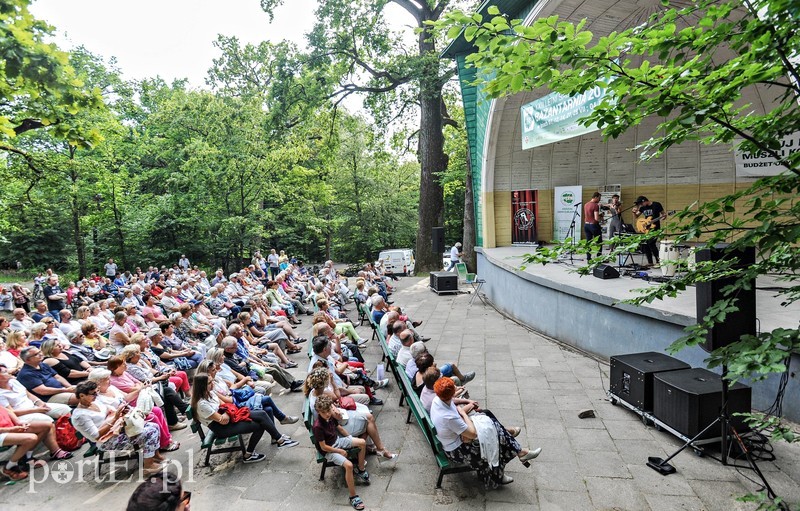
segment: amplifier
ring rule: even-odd
[[[613,356],[610,359],[610,389],[611,393],[628,403],[642,410],[649,412],[653,410],[653,374],[661,372],[688,369],[690,365],[670,356],[656,352],[639,353]]]
[[[458,274],[451,272],[430,272],[430,288],[437,293],[454,293],[458,292]]]
[[[695,368],[656,374],[654,378],[654,416],[686,437],[694,437],[719,416],[722,400],[722,381],[720,375],[701,368]],[[728,412],[733,426],[741,433],[748,429],[741,417],[734,415],[738,413],[747,413],[751,411],[751,388],[741,383],[731,384],[728,396]],[[703,435],[701,439],[713,438],[721,436],[721,429],[714,427]]]

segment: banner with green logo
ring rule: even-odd
[[[576,121],[587,116],[602,101],[606,94],[606,87],[597,86],[585,92],[569,96],[558,93],[552,93],[525,105],[521,107],[522,139],[522,150],[528,149],[575,137],[598,130],[597,125],[583,126]]]
[[[574,233],[571,234],[571,238],[575,240],[580,240],[583,230],[581,201],[582,197],[582,185],[574,186],[554,187],[554,239],[558,241],[564,241],[568,236],[570,228],[575,221]]]

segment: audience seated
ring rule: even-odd
[[[86,381],[79,384],[75,389],[75,395],[78,402],[76,407],[72,414],[71,421],[77,431],[85,438],[96,445],[98,449],[105,451],[117,451],[130,449],[134,446],[139,446],[142,450],[144,460],[143,469],[144,475],[148,476],[160,472],[164,468],[160,463],[165,460],[159,451],[160,439],[159,428],[151,422],[145,422],[140,434],[130,437],[125,432],[124,422],[126,414],[131,411],[126,402],[115,408],[102,403],[97,399],[98,393],[98,385],[93,381]]]
[[[505,473],[505,465],[516,457],[525,465],[529,467],[529,461],[540,455],[541,449],[529,450],[521,447],[515,438],[522,430],[518,427],[507,429],[487,410],[480,410],[473,402],[462,406],[457,406],[453,399],[457,388],[450,378],[441,378],[433,385],[436,395],[431,405],[430,415],[446,455],[450,461],[456,464],[467,464],[475,470],[487,490],[513,482],[513,478]],[[486,460],[482,454],[484,449],[487,453]]]

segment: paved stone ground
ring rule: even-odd
[[[678,473],[665,478],[643,465],[649,455],[664,457],[679,445],[678,439],[643,425],[636,415],[604,400],[609,367],[526,329],[478,301],[470,308],[468,295],[436,296],[421,279],[403,279],[394,300],[416,319],[425,320],[420,330],[434,339],[428,345],[438,362],[456,362],[465,371],[474,370],[479,374],[469,386],[471,396],[493,411],[505,425],[524,425],[520,443],[543,447],[543,453],[528,470],[514,460],[507,468],[515,483],[486,494],[472,473],[446,476],[441,490],[434,489],[437,469],[429,448],[416,424],[405,425],[406,409],[398,407],[399,391],[394,383],[379,393],[387,405],[374,408],[385,445],[402,454],[395,463],[380,464],[374,457],[368,457],[372,485],[357,487],[368,509],[393,510],[630,510],[734,510],[755,508],[735,501],[735,497],[758,488],[746,478],[753,475],[686,452],[674,460]],[[296,448],[280,451],[262,441],[260,450],[269,456],[264,464],[244,465],[217,455],[212,469],[200,467],[196,451],[191,481],[184,475],[194,511],[217,510],[222,508],[310,510],[325,509],[350,509],[341,470],[330,469],[324,482],[318,480],[319,471],[304,427],[282,427],[302,443]],[[20,483],[0,487],[0,510],[9,511],[20,509],[123,509],[135,482],[90,481],[66,485],[51,480],[32,486]],[[777,461],[760,465],[775,490],[793,505],[800,503],[800,446],[777,445]],[[175,435],[185,448],[171,456],[185,467],[192,466],[188,451],[199,443],[188,429]],[[293,394],[276,398],[286,413],[299,414],[303,396]],[[379,360],[380,350],[375,342],[365,352],[371,367]],[[577,411],[594,408],[597,418],[580,420]],[[295,355],[296,360],[305,362],[303,355]],[[359,329],[367,337],[368,326]],[[119,479],[129,475],[120,469]],[[300,378],[305,372],[294,370]]]

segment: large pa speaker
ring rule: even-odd
[[[649,412],[653,410],[653,374],[670,371],[689,369],[689,365],[677,359],[658,352],[646,352],[613,356],[610,359],[610,392],[620,399],[632,405],[641,410]]]
[[[434,254],[441,254],[445,251],[444,231],[444,227],[433,227],[431,232],[432,244],[432,250]]]
[[[431,272],[429,277],[430,281],[429,284],[432,290],[438,294],[443,293],[454,293],[458,292],[458,274],[451,272]]]
[[[722,403],[722,381],[720,375],[701,368],[680,370],[654,374],[654,402],[653,415],[660,420],[686,437],[694,437],[719,416]],[[751,409],[751,388],[741,383],[731,384],[728,396],[728,411],[732,424],[740,433],[749,429],[737,413],[749,413]],[[714,427],[702,435],[701,439],[719,437],[722,429]]]
[[[620,277],[619,271],[612,266],[605,264],[600,264],[593,269],[593,275],[598,278],[606,280],[607,279],[612,279]]]
[[[728,313],[724,322],[716,324],[707,334],[703,349],[710,352],[718,348],[726,346],[739,340],[741,336],[748,334],[753,335],[757,334],[756,323],[756,301],[755,282],[751,280],[749,290],[740,289],[736,295],[738,311],[733,313]],[[697,282],[696,287],[696,311],[698,323],[707,314],[707,310],[716,302],[723,298],[722,289],[734,283],[738,277],[733,277],[709,282]],[[699,250],[696,254],[696,261],[715,261],[732,259],[737,261],[734,268],[743,269],[755,263],[755,250],[753,246],[743,250],[726,251],[727,244]]]

